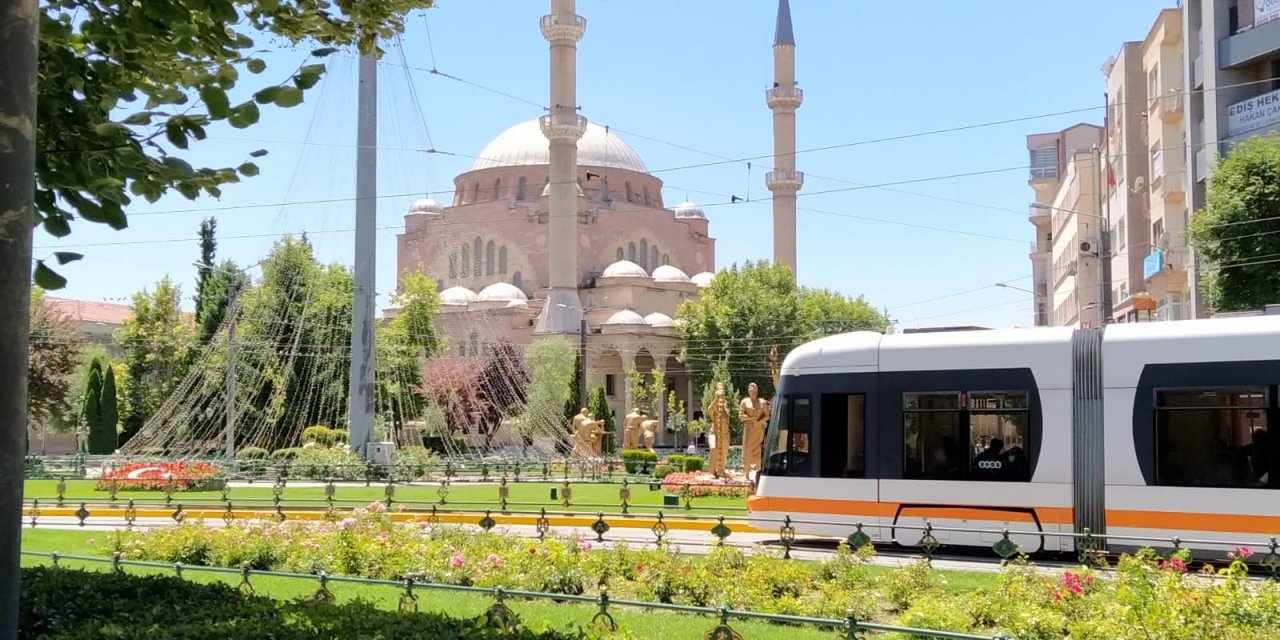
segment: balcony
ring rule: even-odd
[[[1048,225],[1051,221],[1051,207],[1038,203],[1032,203],[1029,205],[1028,218],[1029,222],[1038,226],[1043,225]]]
[[[1160,95],[1149,100],[1148,117],[1152,119],[1157,119],[1168,124],[1177,124],[1183,116],[1183,91],[1179,88],[1171,87],[1164,90]]]
[[[783,108],[796,109],[803,103],[803,90],[798,87],[788,87],[776,86],[766,89],[766,103],[770,109]]]
[[[587,127],[587,118],[567,110],[558,110],[540,117],[539,121],[540,127],[545,137],[552,141],[559,140],[565,140],[576,141],[583,136]]]
[[[1150,183],[1153,196],[1163,199],[1166,203],[1175,204],[1185,200],[1186,184],[1185,163],[1182,151],[1174,149],[1168,153],[1158,150],[1151,155],[1151,170]]]
[[[1236,69],[1268,59],[1280,51],[1280,20],[1273,20],[1223,39],[1218,44],[1218,60],[1221,69]]]
[[[553,42],[558,41],[568,41],[576,43],[583,37],[586,27],[586,20],[581,16],[569,14],[550,14],[542,17],[540,21],[541,31],[546,39]]]
[[[803,185],[804,181],[804,176],[803,172],[791,170],[774,170],[766,173],[765,177],[766,185],[771,191],[781,188],[790,188],[796,190],[800,189]]]

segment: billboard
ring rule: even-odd
[[[1148,280],[1158,273],[1160,273],[1164,266],[1164,258],[1163,251],[1155,250],[1143,259],[1143,276],[1144,280]]]
[[[1254,27],[1275,20],[1280,19],[1280,0],[1254,0],[1255,11],[1254,22]]]
[[[1228,136],[1233,137],[1269,126],[1280,123],[1280,90],[1274,90],[1234,104],[1228,107]],[[1279,4],[1280,0],[1274,0]]]

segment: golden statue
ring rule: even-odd
[[[659,420],[652,418],[647,418],[646,412],[641,412],[642,417],[646,418],[641,424],[641,428],[643,440],[643,448],[651,452],[655,451],[656,434],[660,424]]]
[[[730,441],[730,416],[723,383],[717,383],[711,413],[711,431],[708,437],[708,442],[710,449],[710,472],[717,477],[727,477],[726,466]]]
[[[598,435],[603,432],[600,428],[602,421],[595,421],[589,409],[584,407],[572,420],[570,425],[574,440],[574,444],[571,457],[591,457],[599,455]]]
[[[644,418],[644,412],[637,408],[633,408],[631,412],[624,417],[624,422],[622,448],[623,451],[639,449],[642,445],[642,425]]]
[[[754,381],[748,384],[748,396],[742,399],[738,410],[743,423],[743,437],[742,462],[744,471],[748,473],[754,470],[760,470],[762,466],[765,435],[765,425],[769,415],[769,403],[758,396],[758,386]]]
[[[590,431],[589,432],[591,440],[593,454],[597,457],[603,456],[603,448],[605,432],[603,427],[605,423],[604,419],[596,420],[593,413],[588,413],[588,420],[583,423],[589,425]]]

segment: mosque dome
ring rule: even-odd
[[[657,328],[674,328],[676,325],[674,320],[669,316],[660,312],[654,312],[644,317],[645,322],[652,327]]]
[[[476,299],[477,302],[496,302],[527,301],[527,295],[522,291],[510,283],[502,282],[498,282],[489,285],[480,291]]]
[[[656,282],[665,283],[691,283],[690,277],[678,268],[670,265],[663,265],[656,268],[653,272],[652,277]]]
[[[621,260],[609,265],[602,273],[602,278],[647,278],[650,276],[644,268],[633,262],[626,260]]]
[[[676,218],[681,219],[695,218],[700,219],[706,219],[703,209],[694,203],[689,201],[685,201],[677,205],[674,209],[674,214]]]
[[[528,308],[528,303],[524,300],[517,299],[513,299],[506,304],[507,308]]]
[[[444,213],[444,208],[436,200],[429,198],[423,198],[413,203],[409,211],[409,215],[418,214],[439,214]]]
[[[647,324],[646,319],[630,309],[623,309],[613,314],[605,323],[607,325],[643,325]]]
[[[478,154],[469,171],[514,166],[549,165],[549,142],[541,131],[539,120],[535,119],[514,125],[496,137]],[[633,148],[613,132],[606,132],[602,126],[589,122],[583,136],[578,142],[577,165],[584,167],[603,167],[643,173],[648,173],[647,167]]]
[[[473,291],[465,287],[455,286],[444,290],[440,294],[441,305],[466,305],[476,300],[477,294]]]
[[[715,274],[710,272],[702,272],[692,276],[691,281],[699,287],[704,288],[710,285],[713,279]]]

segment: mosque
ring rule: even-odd
[[[627,414],[632,403],[625,373],[634,367],[643,374],[658,366],[665,372],[666,389],[683,401],[691,419],[700,408],[699,392],[677,356],[680,349],[675,314],[682,302],[693,299],[714,279],[716,244],[703,209],[688,201],[668,207],[661,180],[649,172],[643,160],[621,137],[577,114],[576,106],[576,43],[586,31],[586,21],[575,13],[574,0],[552,0],[552,11],[539,24],[551,48],[551,110],[543,117],[510,126],[479,152],[469,170],[456,177],[453,199],[448,207],[428,198],[415,202],[405,217],[405,231],[397,237],[397,274],[422,272],[436,279],[443,305],[437,321],[456,357],[478,356],[485,340],[504,339],[527,345],[540,335],[563,334],[584,344],[588,388],[604,387],[616,416]],[[774,116],[775,167],[765,178],[774,196],[774,259],[795,271],[795,197],[804,176],[795,170],[795,113],[803,97],[794,80],[794,41],[788,0],[779,1],[774,45],[775,77],[765,99]],[[657,445],[672,446],[673,435],[662,432]]]

